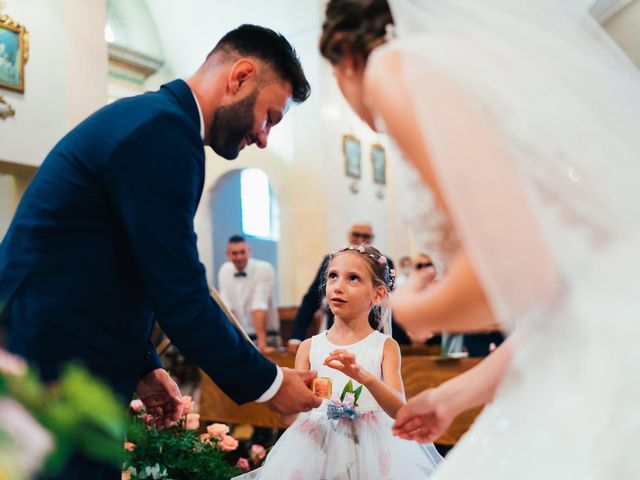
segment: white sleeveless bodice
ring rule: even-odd
[[[343,349],[355,354],[357,363],[363,368],[375,375],[378,379],[382,379],[382,364],[384,344],[388,336],[378,331],[374,331],[358,342],[348,345],[335,345],[329,341],[325,331],[312,337],[309,359],[311,369],[317,371],[319,377],[327,377],[332,380],[332,395],[340,395],[350,378],[339,371],[324,365],[324,361],[333,350]],[[358,401],[358,406],[361,411],[367,411],[378,410],[380,407],[368,390],[364,387]],[[325,410],[328,399],[317,409]],[[360,385],[356,382],[352,381],[355,389]]]

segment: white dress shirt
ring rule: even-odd
[[[237,272],[232,262],[226,262],[220,269],[218,277],[220,294],[225,303],[233,310],[246,332],[250,335],[255,335],[255,330],[252,318],[252,312],[258,310],[267,310],[266,331],[279,331],[280,326],[274,300],[275,274],[273,267],[267,262],[250,258],[244,272],[247,276],[236,276]]]

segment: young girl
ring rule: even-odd
[[[318,376],[331,379],[330,397],[317,409],[299,415],[272,449],[261,468],[237,478],[278,480],[407,479],[423,479],[431,473],[442,459],[432,444],[423,445],[393,437],[391,431],[392,418],[405,403],[400,368],[400,350],[395,340],[378,330],[387,330],[390,319],[388,300],[395,276],[387,264],[387,259],[375,248],[368,246],[349,246],[331,254],[326,279],[326,299],[336,319],[331,328],[303,342],[296,355],[296,369],[317,369]],[[361,385],[361,394],[347,393],[340,399],[345,390],[358,391]]]

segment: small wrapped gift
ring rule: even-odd
[[[316,377],[313,381],[312,386],[312,390],[315,395],[323,399],[331,399],[332,386],[331,379],[326,377]]]

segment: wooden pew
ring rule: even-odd
[[[279,428],[287,428],[280,418],[265,406],[254,402],[242,405],[238,405],[223,393],[206,375],[202,372],[200,414],[202,419],[209,422],[216,421],[233,424],[249,424],[260,427]],[[481,359],[467,358],[442,361],[439,357],[419,355],[408,355],[403,352],[402,365],[402,372],[407,398],[410,398],[427,388],[433,387],[475,366]],[[457,417],[445,434],[438,440],[438,444],[449,445],[454,445],[471,424],[481,409],[473,409]],[[280,366],[293,368],[295,356],[287,353],[278,353],[268,357]],[[403,348],[410,352],[412,348]]]

